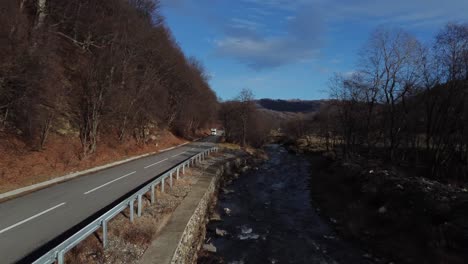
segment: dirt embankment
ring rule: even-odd
[[[443,184],[423,178],[406,175],[394,168],[389,168],[369,163],[334,161],[319,153],[311,154],[312,169],[310,180],[313,193],[313,199],[342,235],[369,248],[369,250],[379,256],[401,263],[468,263],[468,190]]]
[[[10,136],[0,136],[0,193],[2,193],[64,175],[70,173],[87,169],[135,156],[156,151],[184,143],[184,140],[175,136],[167,131],[161,131],[152,140],[145,144],[138,144],[131,140],[124,142],[120,142],[116,139],[102,138],[95,154],[86,158],[81,158],[81,146],[78,137],[55,134],[51,135],[44,150],[39,151],[32,150],[25,143],[17,138]]]

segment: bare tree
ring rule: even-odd
[[[455,80],[468,80],[468,24],[461,24],[449,23],[437,34],[435,46],[437,63],[443,67],[442,72],[446,81]]]
[[[254,96],[251,90],[246,88],[245,88],[241,90],[241,91],[237,98],[237,99],[240,103],[239,114],[239,116],[241,120],[241,145],[244,146],[246,145],[247,132],[248,128],[248,123],[250,115],[251,115],[255,108],[253,100]]]
[[[337,110],[337,115],[331,115],[336,121],[332,123],[341,140],[345,156],[352,152],[362,154],[364,149],[369,153],[383,145],[387,150],[387,157],[394,161],[407,163],[412,162],[416,164],[420,162],[429,168],[432,176],[467,175],[467,132],[466,112],[468,101],[466,70],[467,39],[466,30],[467,26],[462,24],[448,24],[436,37],[433,50],[425,47],[405,31],[379,28],[372,34],[367,44],[360,53],[360,60],[358,71],[349,76],[339,75],[332,78],[330,88],[330,97],[334,99],[331,106]],[[316,122],[329,122],[328,118],[315,118]],[[321,127],[327,127],[327,133],[334,129],[322,123]]]
[[[406,124],[405,115],[406,114],[405,103],[406,98],[413,93],[415,87],[419,85],[420,80],[419,71],[419,58],[418,53],[421,48],[421,44],[412,36],[408,33],[401,30],[391,30],[383,28],[378,28],[372,35],[367,45],[369,53],[368,58],[363,60],[370,62],[365,73],[369,75],[366,79],[370,80],[370,86],[371,94],[374,95],[373,91],[378,92],[381,97],[380,103],[385,104],[386,114],[384,124],[386,129],[385,133],[390,152],[390,157],[394,158],[394,151],[400,143],[399,139],[399,135]]]

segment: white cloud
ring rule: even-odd
[[[237,18],[232,18],[231,21],[230,26],[234,28],[238,28],[252,30],[257,30],[262,27],[262,24],[258,22],[253,21],[253,20]]]
[[[215,46],[217,54],[224,56],[233,58],[244,64],[258,70],[277,67],[287,64],[304,62],[309,61],[318,54],[322,41],[324,27],[319,10],[310,6],[306,6],[293,12],[286,12],[283,17],[288,17],[285,25],[283,20],[277,21],[278,11],[273,12],[264,20],[273,23],[278,22],[277,25],[265,25],[257,21],[237,18],[231,21],[223,37],[219,38]],[[272,7],[279,5],[282,0],[269,0],[265,3]],[[256,0],[246,0],[245,1],[258,4]],[[253,10],[258,13],[255,6]],[[236,25],[231,24],[236,21]]]
[[[466,10],[468,10],[468,0],[353,0],[245,0],[228,2],[231,10],[220,11],[216,8],[206,8],[228,3],[209,0],[197,0],[197,6],[191,0],[162,0],[163,4],[170,3],[172,7],[183,9],[182,6],[196,8],[192,13],[210,20],[210,24],[219,29],[219,33],[213,42],[215,54],[232,58],[255,69],[273,68],[287,64],[298,63],[314,59],[320,52],[328,29],[346,27],[349,22],[356,22],[367,25],[390,24],[394,26],[406,28],[426,27],[430,29],[440,27],[449,21],[466,20]],[[332,65],[340,62],[331,61]]]
[[[261,38],[255,39],[247,37],[228,37],[221,40],[217,41],[217,53],[226,56],[234,57],[239,61],[255,69],[260,69],[276,67],[286,64],[293,63],[303,62],[307,60],[307,58],[313,57],[318,51],[312,47],[301,48],[302,43],[297,43],[301,41],[287,38]]]

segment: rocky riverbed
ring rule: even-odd
[[[334,231],[331,224],[337,220],[322,217],[311,196],[310,176],[311,164],[306,157],[288,153],[285,148],[278,145],[271,145],[265,148],[270,158],[258,167],[246,168],[246,171],[225,184],[218,195],[218,202],[211,217],[211,221],[207,225],[207,233],[204,245],[199,255],[198,263],[230,263],[234,264],[245,263],[384,263],[384,262],[350,243],[341,239]]]

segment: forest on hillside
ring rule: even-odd
[[[271,99],[263,98],[256,101],[260,106],[266,109],[283,112],[304,113],[316,112],[324,102],[324,100],[285,100],[277,99],[275,100]]]
[[[207,74],[199,60],[185,56],[173,38],[160,13],[158,0],[6,0],[1,3],[0,14],[0,109],[0,132],[2,136],[19,136],[31,149],[40,150],[46,146],[49,135],[59,130],[79,136],[83,157],[95,153],[101,136],[118,138],[121,143],[132,139],[138,144],[147,142],[150,128],[169,129],[177,135],[187,137],[208,126],[216,117],[218,105],[216,94],[209,87]]]

